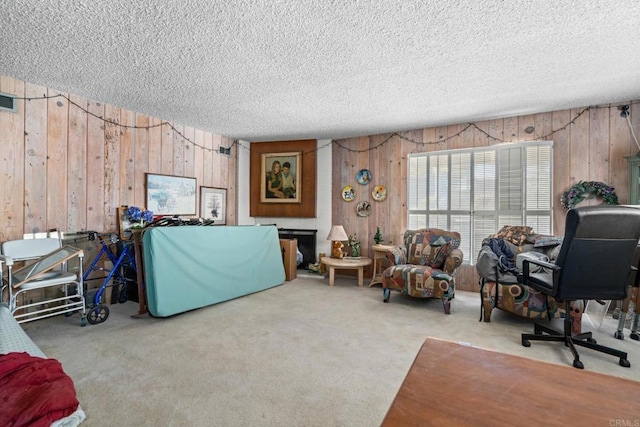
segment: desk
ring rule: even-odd
[[[373,286],[375,284],[383,284],[383,265],[382,260],[386,258],[387,252],[394,248],[394,246],[388,245],[374,244],[372,248],[374,252],[373,255],[373,276],[371,281],[369,287]]]
[[[427,338],[416,357],[381,426],[434,425],[494,426],[511,426],[520,424],[543,425],[572,425],[613,426],[613,420],[630,423],[621,425],[636,425],[640,420],[637,398],[640,394],[640,382],[574,368],[496,352],[432,338]]]
[[[334,286],[335,269],[354,269],[358,271],[358,286],[363,287],[363,267],[371,264],[372,260],[369,258],[362,258],[355,260],[349,260],[327,257],[321,258],[321,262],[329,268],[329,285]]]

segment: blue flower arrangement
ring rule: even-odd
[[[146,209],[142,210],[136,206],[130,206],[126,211],[128,216],[131,221],[137,223],[131,228],[142,228],[146,225],[144,224],[153,221],[153,212]]]

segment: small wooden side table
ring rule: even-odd
[[[390,245],[374,244],[372,248],[374,252],[373,255],[373,276],[371,281],[369,287],[373,286],[375,284],[383,284],[383,265],[382,261],[386,256],[387,252],[394,248],[394,246]]]
[[[327,257],[321,258],[321,262],[329,268],[329,285],[333,287],[335,276],[335,269],[356,269],[358,272],[358,286],[363,287],[363,267],[371,264],[372,260],[369,258],[362,257],[359,259],[347,259],[349,260]]]

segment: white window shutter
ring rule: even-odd
[[[490,211],[494,212],[496,209],[496,153],[494,149],[490,151],[482,151],[474,153],[473,172],[473,189],[474,211]]]
[[[408,206],[410,210],[426,210],[427,190],[427,157],[410,157],[408,164],[409,164],[409,178],[408,201]]]
[[[526,194],[526,210],[530,211],[535,210],[550,210],[552,206],[551,200],[552,182],[551,184],[552,166],[551,147],[544,146],[525,147],[526,153],[526,184],[525,188]]]
[[[474,264],[483,239],[496,232],[504,225],[529,225],[538,234],[552,234],[552,142],[531,142],[500,145],[475,149],[453,150],[417,154],[409,156],[409,202],[408,223],[410,228],[430,227],[458,231],[461,235],[461,242],[465,263]]]
[[[411,214],[409,215],[408,224],[408,229],[413,229],[426,228],[427,226],[427,215],[425,214]]]
[[[451,202],[450,209],[453,211],[465,211],[469,212],[471,208],[471,152],[451,154]]]
[[[499,170],[498,174],[499,178],[498,187],[499,185],[499,210],[504,211],[521,211],[523,207],[523,179],[522,148],[510,147],[499,151]]]

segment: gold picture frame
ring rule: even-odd
[[[261,178],[260,203],[301,203],[301,189],[299,183],[301,179],[303,171],[301,162],[302,152],[298,151],[294,152],[270,152],[261,154]]]

